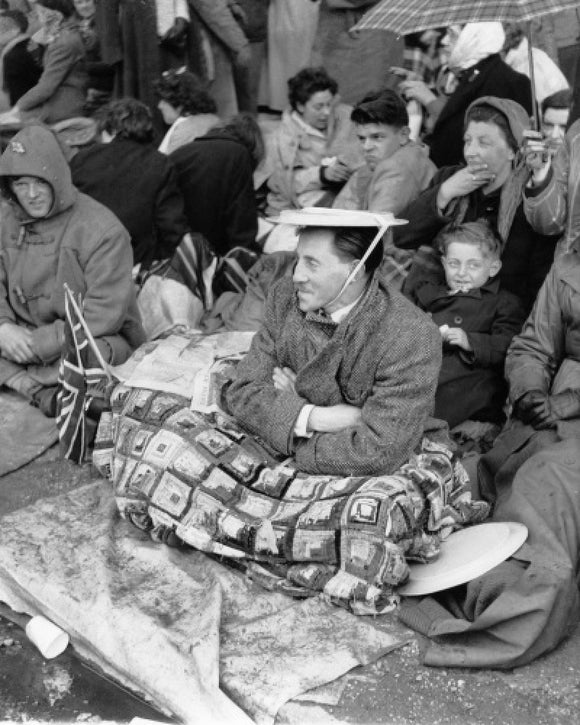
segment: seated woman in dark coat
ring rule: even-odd
[[[158,149],[165,154],[169,154],[186,144],[205,134],[221,121],[217,115],[217,105],[205,88],[205,84],[194,74],[184,70],[167,70],[155,84],[155,89],[160,98],[158,108],[166,125],[170,127]]]
[[[466,165],[446,167],[436,173],[427,189],[400,213],[401,217],[410,220],[408,225],[394,228],[394,245],[404,249],[417,249],[422,245],[430,245],[439,231],[448,224],[475,221],[482,218],[488,222],[501,241],[501,268],[499,278],[504,288],[519,297],[528,312],[552,263],[557,238],[540,233],[527,221],[523,207],[523,192],[530,175],[521,151],[525,130],[529,129],[529,117],[524,108],[511,100],[492,97],[484,97],[471,104],[465,116],[464,153]],[[405,282],[404,292],[410,293],[417,284],[426,278],[443,281],[443,270],[433,251],[429,257],[421,252],[422,258],[416,258]]]
[[[133,99],[126,99],[111,103],[103,109],[99,124],[104,142],[81,151],[71,159],[72,180],[77,187],[109,208],[130,232],[135,265],[140,264],[143,270],[150,268],[154,261],[170,259],[188,229],[183,207],[183,200],[177,185],[174,170],[168,159],[153,146],[153,125],[151,111],[142,103]]]
[[[237,245],[259,251],[256,239],[258,226],[256,201],[253,183],[253,173],[263,156],[264,146],[260,128],[251,114],[240,114],[229,121],[214,128],[206,134],[179,148],[170,155],[169,159],[176,169],[178,183],[184,198],[186,215],[192,232],[199,232],[205,237],[214,253],[222,256]]]

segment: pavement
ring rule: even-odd
[[[419,642],[413,642],[385,656],[374,664],[356,668],[336,682],[282,708],[276,722],[291,725],[338,723],[356,723],[360,725],[475,725],[486,723],[509,725],[580,725],[580,625],[571,637],[552,653],[525,667],[508,671],[427,668],[419,665]],[[40,722],[44,723],[99,722],[126,723],[137,717],[168,722],[159,712],[82,662],[71,647],[54,660],[46,661],[28,640],[22,628],[27,619],[0,605],[0,723]],[[57,495],[90,482],[94,475],[90,466],[78,466],[58,459],[58,450],[54,448],[28,465],[0,479],[0,516],[32,503],[41,497]]]

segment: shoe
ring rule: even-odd
[[[45,387],[34,394],[31,403],[35,407],[37,407],[47,418],[55,418],[57,414],[57,400],[58,386],[51,386],[49,387]]]

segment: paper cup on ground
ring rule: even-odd
[[[34,616],[25,627],[25,631],[28,638],[38,649],[46,659],[51,659],[61,654],[67,648],[69,641],[69,637],[67,633],[43,616]]]

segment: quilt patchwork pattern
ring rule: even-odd
[[[188,398],[171,393],[118,385],[112,394],[112,411],[103,414],[96,438],[93,460],[100,472],[112,480],[119,512],[158,541],[183,543],[236,561],[264,585],[304,595],[321,592],[339,603],[365,602],[374,606],[408,578],[408,560],[428,561],[438,555],[442,537],[453,528],[483,521],[489,512],[487,503],[471,500],[466,470],[447,448],[426,438],[413,458],[393,475],[365,477],[312,476],[296,469],[291,459],[283,459],[222,412],[201,413],[190,409]]]

